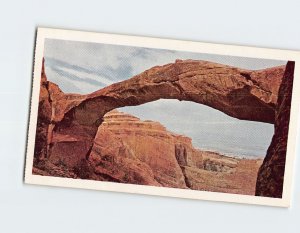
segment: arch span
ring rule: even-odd
[[[59,119],[61,123],[83,118],[82,113],[86,116],[89,115],[89,123],[94,123],[99,119],[107,112],[115,108],[142,104],[160,99],[174,99],[191,101],[212,107],[238,119],[274,123],[275,109],[279,87],[284,71],[284,66],[257,71],[244,70],[210,62],[189,60],[185,61],[180,61],[162,66],[154,67],[125,81],[113,84],[107,87],[83,97],[81,101],[64,112],[63,119]]]

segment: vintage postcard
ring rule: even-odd
[[[299,104],[300,52],[294,51],[268,49],[132,36],[42,28],[38,28],[37,35],[25,175],[25,183],[102,190],[209,200],[277,206],[289,206],[291,199]]]

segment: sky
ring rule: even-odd
[[[83,42],[50,39],[46,39],[44,51],[46,73],[48,80],[58,84],[61,89],[66,93],[75,93],[86,94],[100,89],[113,83],[125,80],[150,68],[157,65],[162,65],[173,62],[177,59],[187,59],[204,60],[234,66],[241,68],[256,70],[286,64],[286,61],[259,59],[196,53],[157,49]],[[243,121],[230,117],[223,113],[212,108],[191,102],[172,100],[160,100],[153,102],[144,104],[140,106],[134,106],[121,108],[120,110],[134,115],[144,120],[153,120],[161,122],[168,130],[191,137],[195,146],[199,148],[220,152],[224,154],[251,157],[263,157],[271,140],[273,133],[273,125],[265,123]]]

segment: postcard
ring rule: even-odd
[[[300,51],[295,51],[215,44],[145,37],[43,28],[38,28],[37,33],[25,173],[25,183],[43,185],[101,190],[184,198],[289,207],[291,200],[298,116],[300,101],[299,84],[300,68]]]

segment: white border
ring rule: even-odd
[[[295,156],[296,152],[297,118],[299,112],[300,98],[300,92],[295,92],[300,86],[300,51],[294,51],[241,46],[226,45],[166,39],[132,36],[65,30],[45,28],[38,28],[35,55],[33,85],[31,101],[31,108],[28,135],[28,140],[26,158],[25,179],[25,183],[34,184],[56,186],[78,188],[101,190],[132,193],[196,199],[242,203],[286,207],[290,207]],[[246,57],[285,60],[291,60],[296,62],[294,77],[294,81],[290,122],[289,129],[286,163],[283,192],[283,198],[273,198],[223,193],[201,191],[170,188],[128,184],[123,184],[107,182],[44,176],[33,175],[32,172],[34,148],[37,120],[41,73],[44,46],[44,42],[46,38],[80,41],[132,46],[141,47],[165,49],[182,51]]]

